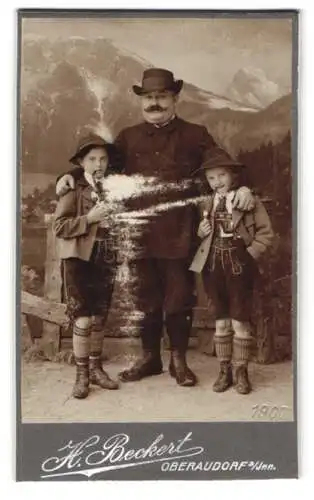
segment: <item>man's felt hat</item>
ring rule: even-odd
[[[133,85],[133,90],[136,94],[140,96],[147,93],[155,91],[161,91],[168,90],[173,92],[177,94],[181,91],[183,84],[183,80],[175,80],[172,72],[168,70],[159,68],[151,68],[144,71],[142,79],[142,86]]]
[[[81,159],[84,154],[84,152],[87,148],[100,147],[104,148],[107,152],[110,160],[111,155],[114,151],[114,145],[107,142],[101,137],[99,135],[92,133],[80,138],[75,152],[73,156],[69,160],[72,164],[79,165],[79,159]]]

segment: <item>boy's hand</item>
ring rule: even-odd
[[[199,233],[197,233],[200,238],[204,238],[206,237],[211,233],[212,229],[210,222],[209,223],[208,219],[203,219],[199,225],[198,232]]]
[[[91,224],[103,221],[108,214],[108,210],[107,209],[103,203],[100,203],[96,205],[87,213],[87,219],[89,224]]]
[[[64,195],[70,190],[74,190],[75,186],[75,182],[73,177],[69,174],[66,174],[60,178],[56,185],[56,193],[58,197],[60,197]]]
[[[249,188],[245,187],[240,187],[236,192],[233,202],[233,208],[237,209],[241,211],[248,211],[252,210],[255,206],[255,200],[254,196]]]

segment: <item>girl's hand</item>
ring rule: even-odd
[[[197,233],[200,238],[204,238],[206,237],[211,233],[212,229],[210,222],[209,223],[208,219],[203,219],[199,225],[198,232],[199,233]]]
[[[100,222],[108,215],[108,211],[103,203],[97,203],[87,214],[87,219],[89,224]]]

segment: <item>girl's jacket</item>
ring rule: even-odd
[[[232,213],[234,236],[242,238],[247,248],[247,250],[256,261],[272,243],[274,235],[269,217],[263,204],[257,196],[255,198],[255,207],[252,211],[245,212],[234,209]],[[214,216],[213,209],[214,193],[207,198],[207,200],[201,203],[199,207],[201,216],[205,210],[208,212],[212,230],[210,234],[204,238],[199,247],[190,266],[190,270],[197,273],[201,273],[208,257],[212,243],[214,231]]]
[[[64,259],[75,257],[87,261],[90,259],[97,231],[98,223],[88,224],[87,219],[87,214],[94,205],[91,194],[92,188],[83,177],[76,182],[76,189],[70,191],[59,199],[56,209],[53,226],[57,238],[59,258]]]

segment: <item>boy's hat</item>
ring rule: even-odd
[[[193,174],[203,171],[219,167],[229,167],[233,168],[242,169],[246,167],[245,165],[232,158],[230,155],[220,148],[215,149],[217,150],[212,151],[208,151],[205,153],[203,161],[200,167],[193,172]]]
[[[79,139],[75,154],[71,157],[69,161],[75,165],[79,165],[78,161],[82,154],[85,148],[90,147],[101,147],[105,148],[109,156],[114,147],[113,144],[106,142],[103,138],[96,134],[92,133]]]
[[[142,86],[134,85],[132,86],[134,93],[140,96],[146,93],[156,91],[160,91],[169,90],[177,94],[180,92],[183,85],[183,80],[175,80],[172,72],[168,70],[159,68],[151,68],[144,71],[142,79]]]

